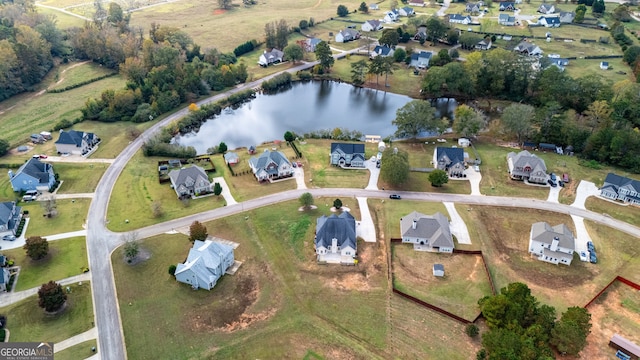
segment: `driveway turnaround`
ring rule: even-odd
[[[466,174],[471,186],[471,195],[481,195],[480,188],[480,184],[482,177],[480,172],[470,167],[470,168],[465,171],[465,175]]]
[[[458,213],[455,207],[455,204],[450,202],[443,202],[446,208],[449,213],[451,220],[451,230],[452,234],[456,237],[459,244],[471,244],[470,236],[469,235],[467,226]]]
[[[233,197],[228,187],[224,178],[225,177],[216,177],[212,179],[212,184],[215,184],[216,182],[220,184],[222,188],[222,192],[221,194],[224,198],[227,205],[232,205],[237,204],[237,202]]]
[[[369,170],[370,174],[368,184],[365,189],[370,190],[378,190],[378,186],[377,185],[379,177],[380,172],[380,168],[377,168],[377,160],[373,159],[372,159],[365,161],[365,167]]]
[[[576,198],[574,202],[571,206],[576,207],[581,209],[585,209],[585,203],[586,199],[590,196],[598,196],[600,192],[596,185],[592,182],[581,180],[576,190]]]
[[[85,332],[64,340],[54,344],[54,353],[61,351],[78,344],[97,338],[98,333],[96,327],[93,328]]]
[[[357,224],[357,228],[356,232],[357,236],[363,238],[365,242],[376,242],[375,226],[371,216],[366,197],[357,197],[361,215],[361,220]]]

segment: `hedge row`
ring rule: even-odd
[[[107,74],[94,78],[87,80],[71,85],[62,88],[47,90],[48,93],[59,93],[74,89],[94,82],[110,77],[114,76],[118,74],[119,73],[115,72],[113,73]]]
[[[280,74],[269,80],[263,81],[262,86],[263,90],[268,91],[273,91],[277,90],[282,87],[287,86],[291,83],[292,77],[291,73],[287,72]]]

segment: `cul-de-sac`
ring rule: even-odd
[[[112,360],[201,359],[474,359],[479,360],[640,359],[640,6],[636,0],[495,1],[435,0],[146,0],[0,0],[0,359]]]

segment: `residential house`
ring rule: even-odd
[[[516,21],[515,17],[508,14],[499,14],[498,19],[499,24],[505,26],[514,26],[516,22]]]
[[[397,22],[399,17],[399,13],[397,9],[396,11],[394,8],[394,10],[385,12],[385,17],[384,15],[383,21],[386,23],[392,23]]]
[[[203,289],[210,290],[215,286],[217,282],[234,263],[234,256],[233,247],[222,242],[218,241],[207,240],[203,241],[199,240],[195,240],[193,246],[190,250],[186,262],[177,264],[176,268],[175,275],[177,281],[191,285],[193,289]]]
[[[2,267],[1,269],[0,267],[0,291],[7,291],[7,287],[9,282],[10,277],[10,273],[8,269],[6,267]]]
[[[459,138],[458,141],[458,146],[465,148],[465,147],[469,147],[471,144],[471,143],[470,139],[466,138]]]
[[[93,148],[97,146],[100,140],[95,134],[86,132],[71,130],[68,131],[60,130],[59,137],[55,143],[56,149],[58,154],[64,154],[85,155],[90,152]]]
[[[342,167],[354,167],[365,168],[365,145],[362,143],[332,143],[331,146],[330,161],[331,165],[334,165]]]
[[[538,20],[538,24],[547,27],[559,27],[560,25],[560,21],[559,17],[540,16]]]
[[[299,45],[307,52],[315,52],[316,46],[323,40],[316,38],[307,38],[309,39],[301,40],[299,41]]]
[[[224,155],[225,162],[229,165],[234,165],[238,164],[240,159],[239,158],[238,154],[234,152],[226,152]]]
[[[372,10],[379,10],[379,5],[376,3],[372,3],[370,4],[369,5],[369,9]]]
[[[282,62],[284,57],[284,52],[278,49],[274,48],[269,51],[265,50],[263,53],[259,58],[258,64],[264,67],[266,67],[272,64],[276,64]]]
[[[385,45],[377,45],[370,53],[370,58],[374,58],[378,56],[384,57],[388,57],[393,56],[394,52],[395,51],[391,48]]]
[[[547,15],[555,13],[556,10],[554,5],[550,3],[544,3],[540,5],[537,11],[538,12]]]
[[[454,244],[449,222],[446,216],[438,212],[431,216],[414,211],[400,219],[401,234],[403,243],[409,243],[413,244],[415,250],[449,253],[453,253]]]
[[[402,16],[409,17],[414,15],[415,13],[414,9],[410,7],[406,6],[407,7],[400,8],[398,11],[399,15]]]
[[[499,11],[515,11],[516,9],[515,4],[512,2],[500,2],[499,5]]]
[[[449,23],[456,23],[460,24],[467,25],[473,21],[469,15],[454,14],[450,14],[449,17]]]
[[[475,49],[480,50],[488,50],[492,47],[492,43],[491,38],[487,36],[488,37],[486,37],[475,45]]]
[[[417,69],[424,69],[428,68],[429,64],[430,61],[432,57],[432,53],[430,52],[425,51],[421,51],[418,53],[412,53],[411,56],[411,61],[409,66],[413,67]]]
[[[20,222],[22,218],[22,208],[18,206],[17,207],[15,202],[0,202],[0,238],[6,235],[16,235],[16,231]]]
[[[562,10],[559,14],[559,19],[561,23],[572,23],[575,17],[575,12],[563,12]]]
[[[341,29],[339,33],[335,35],[335,41],[338,42],[342,43],[351,41],[356,40],[360,38],[360,34],[357,30],[349,28]]]
[[[440,264],[434,264],[433,267],[433,275],[437,277],[443,277],[444,275],[444,265]]]
[[[188,198],[205,194],[211,192],[211,184],[204,169],[196,165],[170,171],[169,176],[172,186],[179,199]]]
[[[546,184],[548,178],[547,173],[547,169],[544,160],[530,153],[526,149],[517,154],[511,151],[507,156],[508,169],[511,179],[526,181],[533,183]]]
[[[363,31],[368,32],[381,30],[383,27],[381,21],[377,20],[367,20],[362,24],[361,29]]]
[[[424,25],[420,25],[417,30],[416,34],[414,35],[413,40],[419,41],[422,40],[426,40],[427,36],[426,30],[427,32],[427,27]]]
[[[282,152],[265,150],[263,153],[258,156],[251,157],[249,160],[249,164],[258,181],[272,180],[292,176],[293,174],[293,168],[290,162]]]
[[[471,13],[472,14],[476,14],[480,12],[482,6],[484,6],[484,4],[481,0],[480,2],[470,2],[466,3],[465,8],[465,12]]]
[[[601,196],[612,200],[618,200],[636,205],[640,205],[640,181],[617,175],[613,173],[608,173],[600,190],[601,192]]]
[[[600,69],[604,70],[608,70],[609,66],[608,62],[604,61],[600,62]]]
[[[323,216],[317,219],[316,231],[314,243],[318,262],[334,263],[353,264],[357,251],[357,240],[356,235],[355,220],[349,212],[345,211],[339,215],[333,214],[329,217]]]
[[[523,39],[514,49],[514,51],[516,51],[522,54],[533,56],[541,55],[544,52],[538,46],[531,42],[524,40]]]
[[[252,155],[256,153],[256,147],[254,145],[250,145],[252,146],[249,146],[248,150],[248,154]]]
[[[465,168],[464,157],[464,151],[462,148],[452,147],[436,147],[434,154],[434,163],[437,169],[446,171],[450,177],[463,177]]]
[[[413,6],[421,7],[425,7],[426,5],[424,0],[409,0],[408,5]]]
[[[51,164],[40,162],[40,160],[31,157],[27,162],[20,167],[14,174],[12,170],[8,172],[13,190],[16,192],[33,190],[42,191],[48,191],[53,188],[56,182],[55,175]]]
[[[564,58],[549,58],[550,66],[554,66],[558,67],[561,71],[564,71],[565,67],[569,65],[569,60]]]
[[[547,222],[537,222],[532,225],[530,234],[529,249],[529,253],[537,256],[538,260],[556,264],[561,264],[570,265],[573,258],[573,254],[575,250],[575,237],[569,228],[565,224],[561,224],[551,227]]]

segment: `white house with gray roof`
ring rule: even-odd
[[[16,231],[19,224],[22,218],[22,208],[16,205],[16,203],[12,201],[13,202],[0,202],[0,238],[6,235],[16,235]]]
[[[548,178],[546,166],[544,160],[543,160],[535,155],[530,153],[526,150],[524,150],[519,153],[511,152],[507,155],[508,168],[511,179],[526,181],[533,183],[546,184]]]
[[[334,263],[353,264],[356,256],[357,248],[357,241],[355,224],[355,220],[349,212],[345,211],[339,215],[333,214],[330,217],[324,216],[318,218],[314,243],[318,262]]]
[[[575,250],[575,237],[569,228],[565,224],[560,224],[552,227],[547,222],[539,222],[533,224],[531,228],[529,246],[529,253],[538,257],[538,260],[556,264],[561,264],[570,265],[573,258],[573,254]]]
[[[415,250],[448,253],[452,253],[454,248],[454,244],[448,219],[442,213],[438,212],[433,215],[427,215],[415,211],[400,219],[400,228],[402,236],[402,243],[412,243]]]
[[[180,199],[184,198],[188,198],[205,194],[211,192],[211,184],[204,169],[194,164],[193,166],[170,171],[169,176],[173,188]]]
[[[184,263],[177,264],[175,275],[177,281],[191,285],[195,289],[204,288],[202,289],[211,290],[222,276],[234,263],[234,256],[233,247],[222,242],[209,240],[202,241],[196,240],[189,252],[187,259]]]
[[[71,130],[67,131],[61,130],[58,139],[55,143],[56,149],[59,154],[66,154],[85,155],[91,151],[101,140],[93,133]]]
[[[265,181],[293,176],[293,168],[290,162],[282,152],[266,150],[262,154],[250,158],[249,163],[250,167],[258,181]]]

